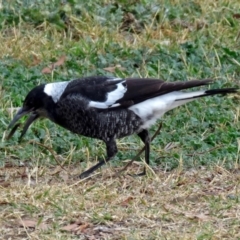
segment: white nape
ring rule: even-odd
[[[116,83],[117,88],[114,90],[108,93],[107,94],[107,98],[105,102],[101,102],[91,101],[90,100],[89,107],[91,107],[97,108],[104,109],[111,107],[114,104],[120,99],[123,97],[127,90],[126,86],[124,86],[125,81],[124,81],[117,84]],[[116,79],[114,80],[118,80],[120,79]]]
[[[67,86],[69,82],[65,81],[64,82],[60,82],[50,83],[46,84],[44,88],[44,92],[49,96],[51,96],[54,102],[56,103],[60,98]]]
[[[205,91],[187,92],[175,91],[170,93],[169,93],[150,99],[137,104],[130,107],[128,108],[131,110],[143,120],[143,124],[140,129],[145,129],[150,127],[167,112],[170,110],[189,102],[193,101],[197,97],[199,97],[205,94]]]

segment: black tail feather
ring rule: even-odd
[[[222,89],[213,89],[205,91],[204,97],[205,96],[206,96],[218,94],[223,94],[223,95],[231,93],[236,93],[240,90],[237,88],[224,88]]]

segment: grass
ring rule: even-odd
[[[141,145],[140,140],[133,136],[118,140],[119,152],[114,162],[95,175],[92,179],[80,181],[72,177],[93,164],[105,154],[105,147],[102,142],[92,139],[76,136],[46,120],[35,123],[28,132],[21,144],[17,142],[19,132],[9,142],[4,139],[7,133],[6,129],[15,111],[31,88],[41,83],[66,80],[89,75],[102,75],[156,77],[170,81],[206,78],[216,79],[211,88],[239,86],[240,70],[239,31],[240,19],[237,10],[240,6],[237,0],[210,2],[205,0],[185,2],[181,0],[169,1],[92,1],[84,2],[72,0],[64,3],[60,1],[1,1],[0,16],[0,50],[1,54],[0,63],[0,129],[2,133],[0,145],[0,190],[1,198],[0,231],[3,238],[29,239],[101,239],[239,239],[239,174],[240,124],[239,95],[201,99],[168,113],[162,120],[163,126],[160,135],[152,142],[151,165],[155,173],[149,169],[147,177],[136,179],[128,176],[127,172],[136,172],[142,165],[141,161],[136,162],[121,175],[116,177],[115,172],[122,168],[137,152]],[[62,57],[66,55],[66,61],[49,74],[43,74],[42,70]],[[55,159],[62,163],[65,170],[61,169]],[[157,130],[157,125],[151,129],[152,134]]]

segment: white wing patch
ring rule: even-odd
[[[124,80],[122,78],[109,78],[109,81],[115,81]]]
[[[125,85],[125,81],[116,84],[117,88],[116,89],[112,91],[107,94],[107,98],[105,102],[102,102],[90,101],[89,106],[90,107],[98,108],[103,109],[110,108],[108,107],[112,107],[113,103],[115,108],[117,106],[120,104],[115,104],[115,102],[122,98],[126,92],[127,90],[126,86]],[[116,79],[111,79],[111,81],[117,81],[122,80],[118,78],[114,78]]]
[[[53,101],[56,103],[60,98],[67,86],[69,82],[65,81],[67,82],[60,82],[50,83],[45,85],[44,91],[47,95],[52,97]]]
[[[115,103],[115,102],[123,97],[127,90],[126,85],[124,87],[125,82],[126,81],[122,82],[121,82],[117,84],[117,88],[113,91],[109,93],[108,94],[106,102],[106,104],[111,105]]]

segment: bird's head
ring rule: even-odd
[[[22,138],[31,124],[40,117],[47,117],[47,105],[49,105],[49,103],[53,102],[52,97],[47,94],[45,90],[46,85],[44,84],[43,84],[32,89],[27,95],[23,103],[23,105],[18,111],[9,125],[8,128],[12,128],[12,129],[7,138],[8,139],[12,137],[16,130],[20,125],[19,123],[15,125],[15,124],[18,120],[24,116],[29,114],[30,115],[26,121],[21,134],[20,139]]]

